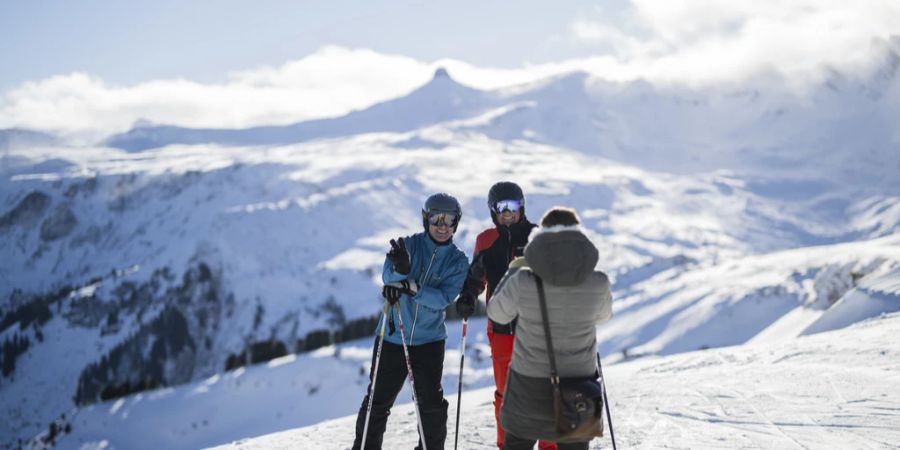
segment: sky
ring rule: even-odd
[[[900,4],[894,0],[801,0],[726,2],[711,0],[662,1],[658,0],[572,1],[548,5],[537,0],[428,2],[424,1],[306,2],[280,0],[117,2],[108,0],[19,2],[0,0],[0,26],[6,38],[0,41],[0,129],[13,127],[98,136],[127,130],[139,120],[193,127],[239,127],[286,123],[339,115],[403,94],[426,82],[437,66],[448,67],[456,80],[483,89],[508,86],[578,69],[614,81],[644,79],[654,83],[676,83],[699,87],[715,84],[742,84],[757,77],[774,75],[799,91],[832,73],[866,74],[884,63],[886,48],[900,48]]]
[[[530,0],[516,2],[513,9],[509,3],[494,0],[441,2],[403,0],[360,2],[341,0],[328,2],[267,0],[252,2],[234,0],[189,2],[166,0],[151,3],[90,0],[83,2],[49,1],[21,2],[3,0],[0,10],[0,25],[7,35],[17,36],[0,43],[3,60],[27,62],[5,69],[0,76],[0,88],[5,90],[22,82],[75,71],[92,73],[114,84],[131,84],[154,79],[184,78],[200,82],[223,82],[228,73],[264,65],[276,65],[308,55],[326,45],[372,49],[383,53],[400,54],[427,61],[448,57],[488,66],[519,67],[525,62],[548,62],[592,53],[569,35],[572,21],[600,15],[600,8],[582,0],[547,7],[545,2]],[[618,0],[608,5],[624,3]]]

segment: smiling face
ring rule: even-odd
[[[521,215],[518,211],[514,212],[507,210],[498,215],[498,221],[501,225],[508,226],[515,223],[519,222]]]
[[[459,216],[458,212],[439,211],[430,212],[427,217],[428,229],[430,235],[437,243],[443,243],[449,240],[453,235],[455,231],[455,226],[459,220]]]
[[[520,199],[502,199],[490,205],[492,212],[496,215],[496,219],[500,226],[509,226],[520,221],[522,216],[522,209],[524,205],[524,200]]]
[[[429,233],[433,240],[439,243],[443,243],[447,241],[452,237],[454,232],[453,228],[445,223],[438,225],[433,225],[429,224]]]

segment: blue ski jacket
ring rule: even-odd
[[[410,257],[411,269],[407,276],[394,272],[390,261],[386,258],[384,263],[382,278],[385,284],[397,282],[407,279],[415,281],[418,285],[418,290],[415,296],[403,294],[395,306],[391,308],[388,322],[395,321],[395,329],[392,334],[389,325],[383,337],[386,341],[396,344],[401,344],[400,322],[397,316],[397,310],[401,311],[404,337],[407,345],[419,345],[446,339],[445,308],[452,303],[460,293],[468,271],[468,257],[451,241],[443,245],[437,245],[425,232],[403,238]],[[381,319],[376,328],[376,337],[381,331]]]

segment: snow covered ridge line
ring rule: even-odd
[[[668,354],[722,346],[786,341],[805,334],[836,329],[882,313],[900,310],[900,293],[876,291],[866,286],[893,286],[900,275],[900,234],[868,241],[797,249],[733,259],[719,264],[700,263],[693,265],[667,268],[644,279],[615,290],[614,318],[597,331],[602,353],[616,360],[659,354]]]
[[[332,119],[320,119],[280,126],[261,126],[243,129],[186,128],[175,126],[142,126],[108,138],[104,145],[135,151],[180,144],[218,143],[227,146],[284,145],[321,139],[381,132],[410,133],[436,126],[474,132],[507,140],[519,139],[573,149],[583,153],[662,170],[695,172],[726,168],[738,170],[749,168],[783,169],[786,163],[814,160],[845,170],[866,166],[859,174],[887,174],[877,161],[886,160],[893,146],[889,132],[891,120],[900,110],[896,94],[900,89],[900,77],[894,66],[867,83],[837,76],[801,98],[770,87],[694,90],[683,88],[654,86],[644,82],[612,83],[578,72],[555,77],[514,90],[482,91],[462,85],[446,75],[438,76],[407,95]],[[852,154],[853,142],[867,142],[873,157],[866,163]],[[646,129],[654,130],[652,137],[634,133]],[[838,135],[832,130],[860,130]],[[853,113],[847,113],[847,105],[854,105]]]
[[[61,287],[49,293],[29,296],[18,289],[13,289],[5,306],[7,311],[0,320],[0,334],[2,334],[13,325],[18,324],[21,331],[33,326],[38,330],[44,324],[53,317],[51,310],[52,305],[56,307],[57,312],[61,310],[62,301],[76,302],[82,299],[92,297],[98,286],[106,282],[113,282],[118,278],[126,276],[139,270],[139,266],[135,265],[124,269],[113,269],[109,274],[92,278],[83,284],[73,286],[69,285]],[[13,356],[9,373],[7,373],[7,360],[4,360],[4,376],[8,376],[15,368],[15,357]],[[43,340],[42,334],[37,335],[42,337],[38,340]]]

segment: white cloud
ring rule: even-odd
[[[589,20],[579,19],[572,24],[572,30],[576,38],[591,41],[604,41],[616,39],[625,34],[618,29],[610,25],[601,23],[588,21]]]
[[[406,57],[379,54],[371,51],[326,47],[308,57],[276,67],[268,67],[232,74],[224,84],[203,84],[185,80],[157,80],[124,87],[107,85],[103,80],[81,73],[56,76],[44,80],[26,83],[6,93],[0,100],[0,128],[21,127],[67,133],[88,131],[94,137],[125,130],[138,120],[193,127],[243,127],[266,124],[285,124],[308,119],[340,115],[405,93],[428,80],[433,70],[429,65]]]
[[[679,1],[633,0],[624,14],[627,24],[637,29],[631,31],[614,23],[581,19],[574,21],[570,30],[573,37],[587,44],[601,42],[612,46],[615,57],[609,68],[612,78],[639,76],[655,82],[673,82],[697,85],[722,82],[739,82],[761,74],[777,74],[785,77],[798,86],[821,80],[828,68],[851,72],[866,71],[881,60],[883,43],[900,34],[900,3],[893,0],[866,0],[850,2],[837,0],[775,0],[748,2],[724,2],[716,0],[683,0]]]
[[[337,116],[403,95],[427,82],[438,67],[446,67],[459,82],[481,89],[492,89],[531,81],[571,68],[567,65],[516,69],[500,69],[477,67],[460,61],[445,59],[429,63],[402,56],[380,54],[370,50],[328,46],[304,58],[276,67],[264,67],[231,74],[227,83],[204,84],[186,80],[156,80],[129,86],[112,86],[97,78],[83,73],[74,73],[26,83],[0,97],[0,128],[18,127],[56,132],[90,141],[130,129],[137,121],[190,127],[229,128],[292,123],[311,119]]]

